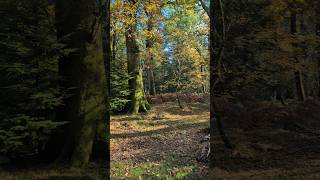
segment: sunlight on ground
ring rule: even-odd
[[[112,117],[111,126],[111,175],[112,179],[128,179],[132,178],[137,179],[141,178],[154,179],[178,179],[193,178],[200,179],[201,171],[207,167],[196,162],[196,153],[200,148],[199,141],[201,137],[200,131],[208,126],[209,113],[207,104],[192,104],[181,110],[176,103],[168,103],[156,106],[147,114],[136,116],[120,115]]]

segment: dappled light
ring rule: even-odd
[[[259,180],[270,179],[320,179],[320,0],[115,0],[5,0],[0,2],[1,11],[0,36],[0,156],[0,180],[160,180],[255,179]]]

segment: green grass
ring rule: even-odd
[[[140,166],[133,167],[131,166],[132,162],[112,162],[111,165],[111,174],[112,174],[111,178],[114,179],[140,179],[138,178],[147,179],[163,179],[167,180],[182,179],[189,178],[194,176],[194,172],[196,169],[196,167],[192,165],[186,165],[180,164],[174,159],[170,160],[172,161],[165,161],[164,163],[160,163],[148,162],[141,164],[138,165]]]

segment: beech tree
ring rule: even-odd
[[[59,71],[61,78],[61,87],[66,91],[67,95],[64,100],[64,104],[60,109],[59,116],[60,120],[70,122],[65,135],[67,136],[62,152],[59,159],[65,159],[70,160],[71,167],[84,167],[88,162],[91,155],[95,139],[101,141],[105,141],[107,137],[101,134],[106,133],[103,129],[106,117],[106,99],[107,95],[106,90],[107,84],[105,71],[102,38],[101,5],[99,1],[89,0],[76,1],[68,0],[56,0],[56,15],[58,39],[65,45],[65,48],[70,50],[68,54],[64,55],[60,60],[59,65]],[[104,3],[109,3],[109,0]]]
[[[127,15],[134,21],[128,23],[128,26],[126,30],[125,34],[127,53],[127,63],[128,73],[131,77],[129,80],[129,87],[130,91],[129,100],[130,100],[129,105],[129,110],[132,114],[136,114],[140,111],[147,111],[151,108],[146,98],[144,90],[143,77],[143,70],[140,58],[140,52],[139,47],[137,43],[137,11],[138,1],[134,0],[128,0],[129,6],[133,8],[131,12]]]

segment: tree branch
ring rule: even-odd
[[[201,4],[201,5],[207,14],[210,16],[209,9],[209,8],[205,3],[203,0],[199,0]]]

